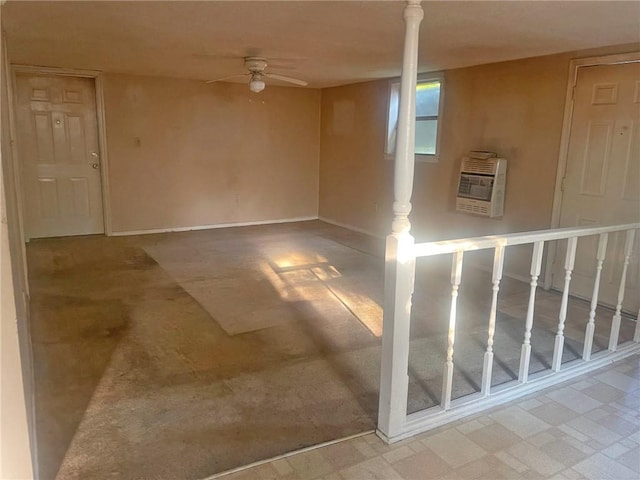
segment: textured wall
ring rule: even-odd
[[[570,59],[635,51],[638,45],[626,45],[445,71],[444,109],[439,163],[416,163],[413,197],[413,230],[418,240],[436,239],[541,228],[549,228],[550,222]],[[393,178],[393,160],[384,157],[388,88],[387,80],[322,89],[321,116],[320,194],[319,216],[384,235],[390,231]],[[488,219],[455,212],[455,193],[461,157],[471,149],[491,150],[508,159],[508,176],[505,215],[502,219]]]
[[[26,280],[24,276],[24,252],[19,230],[15,187],[13,180],[11,138],[9,134],[8,95],[7,75],[8,65],[4,56],[5,42],[3,37],[0,52],[0,154],[0,355],[0,478],[32,478],[33,474],[29,438],[29,429],[36,420],[31,416],[33,388],[32,381],[31,344],[28,319],[23,296],[26,292]]]
[[[215,83],[140,76],[106,75],[105,100],[111,206],[114,232],[284,219],[317,215],[320,94],[318,90],[269,86],[260,94],[251,94],[245,84]]]
[[[388,81],[384,80],[327,89],[322,90],[320,166],[320,195],[319,216],[377,234],[384,234],[390,226],[391,186],[393,182],[393,162],[384,158],[387,106]]]
[[[442,238],[448,236],[543,228],[549,226],[566,87],[568,60],[565,56],[553,56],[450,71],[445,72],[444,110],[442,119],[441,154],[438,164],[417,163],[415,172],[413,221],[417,237]],[[393,160],[385,159],[383,152],[386,118],[388,82],[379,81],[323,90],[322,97],[320,215],[332,219],[383,234],[390,228],[392,193]],[[470,149],[491,149],[508,160],[507,198],[504,219],[492,220],[454,213],[456,180],[461,156]],[[344,121],[334,113],[349,106],[354,125],[339,126]],[[356,175],[362,180],[356,190],[348,179]]]
[[[439,163],[416,163],[411,219],[416,240],[421,241],[542,229],[550,227],[569,66],[570,59],[600,54],[629,51],[634,47],[620,48],[548,56],[446,71]],[[393,184],[393,160],[384,157],[388,81],[377,81],[322,90],[322,101],[319,217],[383,235],[389,234],[392,218]],[[508,160],[507,186],[504,218],[492,219],[455,212],[455,197],[461,157],[471,149],[491,150]],[[507,270],[518,275],[527,275],[528,254],[520,254],[514,248],[507,256]],[[349,121],[344,120],[338,111],[348,112]]]

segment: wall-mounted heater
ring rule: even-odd
[[[456,210],[489,217],[499,217],[503,215],[507,161],[505,159],[493,158],[479,159],[481,158],[464,157],[461,164],[456,203]]]

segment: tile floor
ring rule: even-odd
[[[558,387],[554,387],[502,406],[390,446],[371,433],[330,445],[280,458],[250,468],[213,477],[228,480],[345,480],[502,479],[541,479],[576,480],[581,479],[604,480],[639,479],[640,475],[640,356],[636,355]]]

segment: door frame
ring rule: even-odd
[[[566,91],[564,113],[554,192],[550,229],[559,228],[560,215],[563,197],[563,180],[565,176],[566,170],[574,106],[574,101],[573,97],[578,75],[579,68],[588,66],[607,65],[640,62],[640,51],[628,53],[573,59],[569,62],[569,72]],[[549,251],[546,258],[543,288],[549,290],[552,284],[552,271],[556,253],[556,246],[555,242],[549,245]]]
[[[100,154],[100,172],[104,233],[107,237],[113,235],[108,171],[109,171],[104,100],[104,84],[103,73],[99,71],[52,67],[46,67],[12,64],[11,69],[13,86],[17,81],[17,73],[26,74],[87,78],[94,80],[98,137],[98,146]],[[22,185],[22,173],[19,148],[17,144],[17,153],[14,157],[14,169],[19,180],[14,178],[19,206],[20,216],[24,219],[24,210],[25,200]],[[11,108],[15,111],[17,107],[17,94],[14,90]],[[27,236],[24,222],[22,226],[24,240],[28,242],[30,240]],[[14,112],[11,113],[12,122],[15,121]]]

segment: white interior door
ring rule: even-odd
[[[25,211],[25,233],[27,238],[33,238],[104,233],[100,164],[94,79],[63,76],[51,76],[27,74],[17,74],[16,81],[18,138],[19,154],[23,180]]]
[[[579,67],[574,96],[574,104],[560,217],[560,227],[616,224],[640,222],[640,62],[622,64]],[[609,305],[616,305],[623,262],[624,234],[610,235],[600,286],[600,302]],[[595,273],[597,238],[588,237],[579,240],[571,286],[571,293],[584,298],[591,298]],[[629,267],[624,305],[625,311],[638,312],[640,256],[640,235],[637,234],[634,251]],[[561,290],[564,279],[564,245],[560,246],[554,267],[553,287]]]

